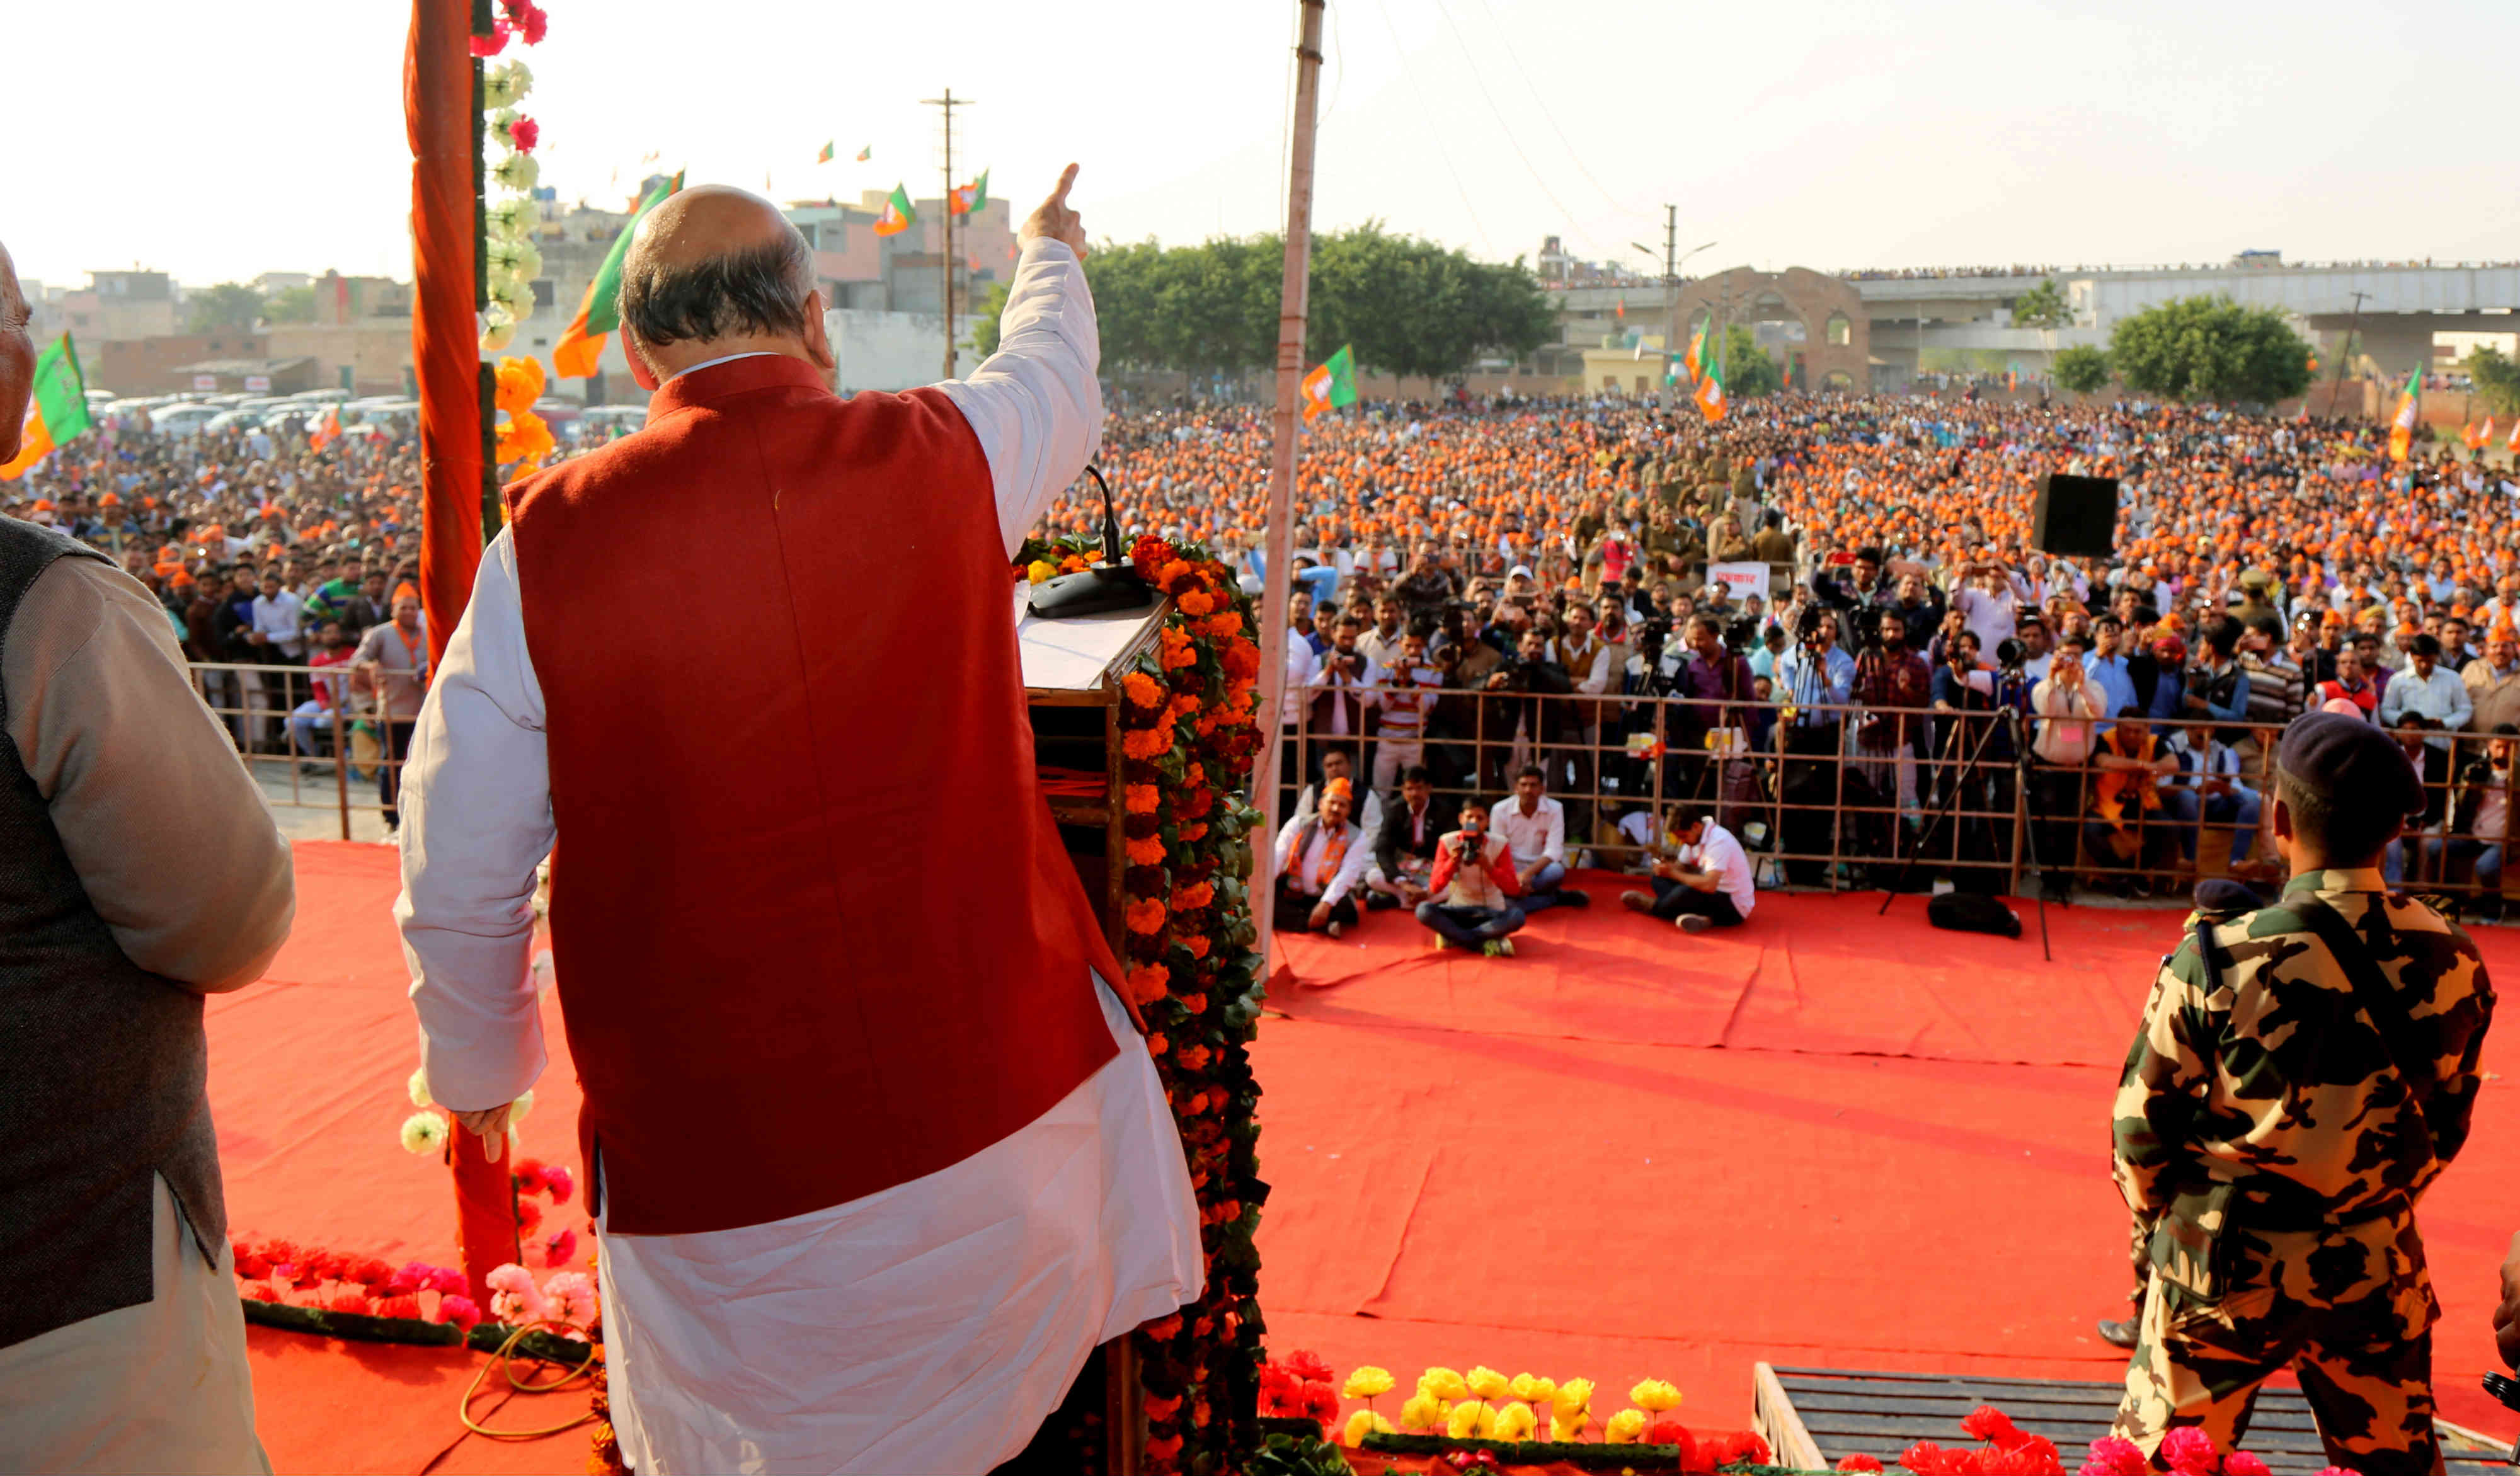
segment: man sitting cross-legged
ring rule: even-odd
[[[1462,804],[1456,830],[1441,837],[1429,885],[1430,897],[1416,909],[1417,919],[1438,935],[1438,947],[1477,948],[1490,957],[1511,956],[1514,950],[1508,935],[1523,927],[1526,914],[1509,900],[1523,891],[1506,841],[1488,830],[1489,807],[1474,796]]]
[[[1667,830],[1675,852],[1670,859],[1657,858],[1653,865],[1652,893],[1628,891],[1621,896],[1622,906],[1676,923],[1683,930],[1695,934],[1713,927],[1738,925],[1755,908],[1754,873],[1739,841],[1695,805],[1679,805],[1671,811]]]
[[[1332,778],[1324,786],[1317,814],[1296,816],[1280,831],[1276,848],[1275,929],[1283,932],[1324,931],[1333,937],[1359,920],[1355,896],[1371,853],[1360,827],[1349,820],[1353,799],[1351,786],[1345,778]]]
[[[1433,796],[1431,777],[1425,766],[1412,763],[1401,770],[1399,803],[1388,809],[1379,827],[1366,827],[1374,837],[1373,863],[1366,873],[1369,909],[1406,907],[1414,909],[1430,898],[1429,882],[1434,860],[1449,824]]]

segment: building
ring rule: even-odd
[[[306,358],[315,365],[312,387],[339,387],[360,395],[413,395],[418,391],[411,343],[412,284],[377,277],[348,277],[330,271],[309,281],[316,318],[310,323],[266,325],[262,349],[251,356],[283,361]]]
[[[82,342],[99,343],[171,335],[179,330],[178,307],[172,281],[166,273],[142,270],[123,271],[92,271],[90,288],[66,294],[61,303],[62,327]]]
[[[202,334],[167,335],[139,339],[109,339],[94,343],[77,339],[89,386],[128,397],[195,391],[196,365],[211,361],[264,360],[272,355],[267,337],[261,331],[229,328]]]
[[[194,393],[234,393],[287,395],[325,386],[318,379],[318,365],[314,358],[302,356],[291,358],[213,359],[181,366],[174,372],[188,381],[181,388]]]

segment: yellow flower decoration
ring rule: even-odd
[[[1643,1410],[1659,1413],[1678,1407],[1684,1401],[1681,1392],[1673,1385],[1667,1382],[1649,1379],[1641,1382],[1631,1390],[1631,1400]]]
[[[1047,559],[1037,559],[1027,565],[1025,571],[1028,582],[1034,584],[1045,583],[1057,574],[1057,566]]]
[[[1514,1398],[1540,1405],[1551,1404],[1554,1399],[1556,1388],[1553,1380],[1547,1377],[1537,1377],[1528,1373],[1519,1373],[1510,1381],[1509,1390]]]
[[[1648,1425],[1647,1415],[1642,1410],[1635,1408],[1622,1410],[1608,1420],[1603,1429],[1604,1441],[1614,1444],[1641,1444]]]
[[[1449,1403],[1468,1397],[1469,1389],[1462,1374],[1447,1367],[1437,1366],[1428,1368],[1420,1377],[1418,1385],[1418,1391]]]
[[[1570,1419],[1552,1415],[1551,1422],[1551,1440],[1561,1443],[1571,1443],[1580,1440],[1589,1420],[1588,1416],[1579,1414]]]
[[[1492,1439],[1503,1441],[1523,1441],[1531,1438],[1537,1427],[1537,1418],[1530,1405],[1520,1402],[1506,1405],[1498,1410]]]
[[[1552,1401],[1557,1416],[1561,1418],[1577,1418],[1588,1414],[1590,1402],[1595,1390],[1595,1382],[1586,1378],[1573,1378],[1558,1384]]]
[[[1341,1443],[1352,1448],[1359,1446],[1367,1433],[1397,1434],[1392,1424],[1371,1410],[1359,1409],[1352,1414],[1345,1428]]]
[[[1446,1434],[1451,1439],[1492,1438],[1496,1425],[1496,1410],[1482,1403],[1466,1402],[1455,1406],[1448,1416]]]
[[[1372,1399],[1389,1392],[1395,1385],[1395,1379],[1387,1370],[1377,1366],[1366,1365],[1355,1369],[1344,1382],[1341,1391],[1343,1397],[1353,1399]],[[1205,904],[1203,898],[1192,906]]]
[[[1472,1367],[1464,1377],[1464,1381],[1471,1392],[1484,1401],[1502,1400],[1509,1393],[1509,1381],[1498,1370],[1480,1365]]]
[[[1421,1392],[1405,1402],[1400,1410],[1399,1421],[1404,1427],[1419,1430],[1432,1429],[1445,1423],[1448,1412],[1442,1401],[1434,1395]]]

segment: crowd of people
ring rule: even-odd
[[[2270,736],[2300,712],[2342,703],[2405,737],[2427,781],[2427,807],[2390,857],[2394,875],[2498,902],[2511,729],[2520,734],[2520,574],[2506,469],[2437,445],[2393,462],[2381,427],[2186,407],[1785,395],[1747,402],[1716,425],[1689,410],[1615,401],[1386,406],[1310,429],[1298,481],[1283,800],[1342,752],[1367,803],[1385,815],[1400,773],[1423,764],[1440,794],[1498,796],[1526,763],[1565,797],[1575,847],[1669,864],[1668,805],[1700,806],[1801,884],[1899,871],[1919,851],[1960,884],[1988,884],[2025,858],[2052,892],[2082,878],[2121,891],[2182,888],[2197,867],[2255,879],[2273,871],[2263,827]],[[1131,416],[1107,428],[1102,460],[1126,524],[1215,543],[1256,589],[1263,577],[1267,419],[1255,410],[1196,407]],[[2049,558],[2032,548],[2031,507],[2043,478],[2057,471],[2121,477],[2117,537],[2105,558]],[[1100,502],[1078,497],[1051,509],[1054,531],[1088,532]],[[1710,574],[1747,564],[1766,568],[1746,587]]]

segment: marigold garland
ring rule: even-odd
[[[1154,648],[1121,682],[1126,986],[1149,1027],[1148,1047],[1177,1116],[1200,1211],[1206,1287],[1199,1302],[1137,1334],[1148,1433],[1144,1470],[1161,1473],[1238,1470],[1256,1446],[1260,1344],[1265,1327],[1256,1300],[1258,1258],[1251,1239],[1269,1186],[1256,1176],[1254,1112],[1258,1094],[1248,1056],[1261,996],[1250,897],[1250,834],[1262,820],[1247,798],[1251,770],[1262,741],[1255,715],[1260,660],[1247,600],[1230,570],[1206,553],[1148,535],[1130,548],[1129,562],[1173,602]],[[1015,557],[1010,576],[1020,579],[1035,562],[1083,565],[1089,546],[1032,540]]]

